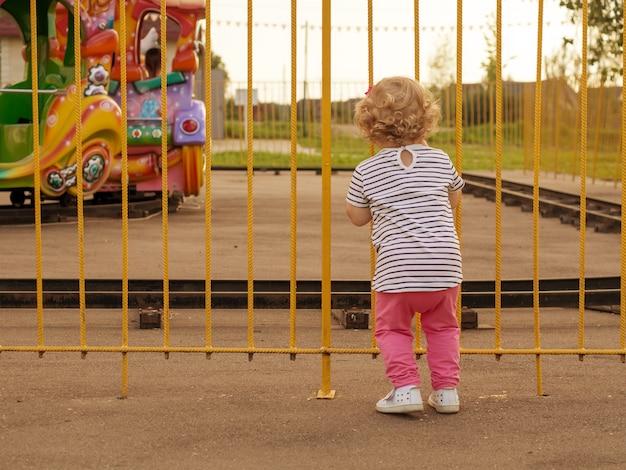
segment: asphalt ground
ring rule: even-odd
[[[441,416],[427,406],[422,413],[394,416],[377,413],[373,404],[391,388],[384,377],[382,360],[367,354],[336,354],[331,357],[331,383],[335,399],[317,399],[322,382],[321,355],[256,354],[222,353],[209,357],[196,353],[129,353],[128,396],[121,400],[122,362],[120,353],[44,353],[4,351],[0,355],[0,468],[15,469],[289,468],[318,469],[494,468],[535,469],[621,468],[625,467],[626,366],[618,356],[514,355],[463,354],[462,358],[461,413]],[[248,263],[247,184],[244,172],[217,172],[211,181],[211,277],[215,279],[245,279],[251,268],[256,279],[288,279],[292,262],[289,257],[290,173],[255,172],[253,187],[254,241],[252,266]],[[586,349],[617,349],[620,344],[620,315],[590,310],[581,318],[577,309],[541,308],[539,336],[536,332],[533,309],[505,309],[502,314],[501,347],[532,350],[537,344],[548,349],[576,349],[582,340]],[[202,278],[206,275],[205,196],[190,199],[169,218],[167,268],[170,279]],[[351,227],[342,210],[349,174],[338,173],[331,176],[331,278],[336,279],[367,279],[371,268],[367,229]],[[495,204],[467,195],[462,202],[461,230],[466,280],[489,280],[495,276]],[[321,176],[304,172],[297,177],[297,278],[321,279]],[[581,262],[580,231],[553,219],[539,219],[539,271],[541,278],[578,278]],[[502,274],[504,279],[531,279],[533,271],[533,216],[514,206],[502,208]],[[121,278],[121,223],[108,219],[86,218],[84,270],[86,278]],[[129,278],[161,279],[164,268],[161,217],[130,220],[129,236]],[[72,222],[42,226],[42,273],[44,278],[75,278],[79,275],[77,224]],[[36,276],[35,236],[33,226],[0,226],[3,243],[1,269],[4,278],[32,278]],[[586,231],[584,255],[586,276],[614,276],[620,274],[620,235]],[[36,310],[0,308],[0,345],[36,345],[40,340]],[[254,345],[260,348],[286,348],[290,342],[289,312],[281,310],[254,310]],[[247,310],[217,310],[212,313],[213,345],[236,348],[248,346]],[[45,310],[43,340],[45,345],[80,345],[79,311],[72,309]],[[121,312],[111,310],[86,311],[86,341],[93,346],[121,344]],[[172,310],[170,346],[205,346],[204,311]],[[495,312],[488,308],[478,312],[478,328],[462,331],[463,349],[492,349],[496,341]],[[320,311],[298,310],[296,336],[299,348],[320,347]],[[356,349],[371,347],[371,331],[346,329],[333,321],[332,346]],[[139,329],[137,311],[131,311],[129,344],[148,347],[164,345],[163,329]],[[619,186],[598,182],[586,188],[593,197],[619,198]],[[424,379],[423,398],[430,392],[427,363],[423,357],[418,362]],[[565,178],[553,184],[577,189],[577,182]],[[516,172],[505,177],[527,179],[533,175]]]

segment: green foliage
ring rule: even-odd
[[[492,14],[488,17],[487,32],[484,36],[486,46],[487,58],[481,62],[481,66],[485,74],[485,81],[489,83],[496,81],[497,67],[497,51],[496,20]]]
[[[588,57],[589,65],[599,72],[603,80],[614,82],[619,76],[623,75],[622,60],[624,19],[623,14],[623,0],[603,0],[601,1],[588,1],[588,8],[589,44]],[[561,0],[560,5],[570,10],[570,19],[573,24],[580,24],[582,17],[582,10],[583,4],[582,0]],[[566,44],[573,44],[573,38],[564,38]]]
[[[226,67],[221,56],[211,51],[211,67],[212,69],[216,69],[224,71],[224,76],[226,81],[230,80],[229,79],[229,75],[226,69]]]
[[[430,82],[434,84],[438,87],[446,87],[455,82],[456,60],[456,56],[455,51],[456,47],[455,38],[449,33],[437,39],[438,47],[433,48],[428,64]]]

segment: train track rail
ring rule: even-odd
[[[580,196],[543,188],[539,188],[539,212],[544,217],[559,217],[562,223],[578,227],[580,223]],[[610,233],[619,233],[621,229],[621,205],[598,199],[586,198],[586,221],[587,227],[594,228],[595,232]],[[502,202],[508,206],[520,206],[523,211],[532,212],[533,204],[533,186],[509,181],[502,181]],[[463,178],[467,184],[463,191],[472,194],[477,197],[484,197],[489,200],[495,201],[496,193],[496,183],[495,178],[481,176],[469,173],[464,173]]]
[[[65,205],[59,202],[45,202],[40,205],[41,222],[45,224],[64,222],[76,220],[78,216],[76,205]],[[119,200],[105,201],[91,199],[83,201],[83,217],[96,218],[112,218],[121,219],[122,205]],[[17,225],[34,224],[35,216],[35,207],[30,204],[25,206],[17,207],[6,205],[0,207],[0,225]],[[144,199],[132,200],[128,202],[128,218],[144,218],[162,211],[162,201],[160,197],[152,197]],[[183,200],[182,196],[168,199],[170,213],[178,210]]]
[[[46,203],[41,205],[41,222],[47,224],[71,221],[77,219],[77,208],[74,206],[64,206],[59,203]],[[15,225],[34,224],[35,216],[35,211],[33,207],[23,207],[17,208],[9,206],[2,206],[0,209],[0,225]],[[122,209],[120,203],[104,204],[89,203],[86,201],[83,211],[84,217],[121,218]],[[143,218],[161,211],[161,200],[149,200],[147,201],[128,203],[129,211],[129,218]]]
[[[496,295],[496,285],[494,281],[465,281],[462,286],[463,306],[467,308],[494,308],[499,294],[502,308],[527,308],[533,306],[534,284],[533,280],[509,280],[500,282],[500,293]],[[579,307],[580,283],[578,279],[548,279],[539,281],[538,289],[540,306],[545,307]],[[90,308],[118,309],[122,307],[123,292],[121,280],[101,279],[86,279],[84,288],[86,306]],[[370,281],[331,281],[331,309],[353,308],[371,308]],[[585,279],[585,307],[614,310],[614,306],[620,304],[620,277],[599,277]],[[42,305],[47,308],[78,308],[80,297],[79,281],[75,279],[44,279],[42,283]],[[0,279],[0,305],[4,308],[35,308],[37,304],[37,282],[33,279]],[[290,305],[290,282],[285,280],[255,280],[253,286],[254,309],[288,309]],[[248,284],[246,280],[214,280],[210,283],[212,308],[240,309],[248,307]],[[204,280],[169,280],[169,307],[196,309],[205,307],[207,285]],[[159,280],[128,280],[128,303],[130,307],[161,307],[163,303],[163,282]],[[320,309],[322,300],[322,281],[309,280],[296,282],[296,308]]]

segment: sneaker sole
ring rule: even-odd
[[[438,405],[433,401],[429,398],[428,403],[431,407],[432,407],[439,413],[446,414],[450,414],[457,413],[460,409],[459,405]]]
[[[424,410],[423,404],[407,404],[405,405],[399,405],[388,407],[380,407],[376,404],[376,411],[383,413],[389,414],[400,413],[408,413],[422,411]]]

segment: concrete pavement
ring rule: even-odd
[[[429,408],[413,415],[389,416],[375,412],[374,403],[389,390],[381,359],[361,354],[331,356],[333,400],[316,399],[321,383],[321,356],[299,354],[294,362],[285,354],[213,354],[209,360],[202,354],[130,353],[128,398],[120,401],[122,360],[120,353],[44,353],[2,352],[0,360],[0,469],[96,469],[209,468],[398,469],[432,467],[471,469],[497,468],[534,469],[623,468],[625,464],[626,368],[618,356],[563,356],[505,355],[498,360],[492,355],[475,354],[462,356],[461,413],[441,416]],[[216,279],[245,279],[247,272],[246,174],[234,172],[215,173],[211,187],[212,212],[211,274]],[[289,174],[256,173],[254,181],[254,276],[260,279],[287,279],[289,275]],[[200,278],[205,275],[204,196],[190,199],[169,219],[169,274],[171,279]],[[338,279],[367,279],[370,269],[368,232],[349,225],[342,211],[349,173],[332,175],[332,277]],[[299,279],[321,279],[321,176],[306,172],[298,177],[297,273]],[[494,267],[494,203],[470,196],[463,199],[462,236],[466,279],[493,279]],[[578,277],[580,257],[579,230],[552,219],[540,220],[540,272],[542,277]],[[87,219],[85,229],[85,273],[88,278],[121,278],[121,224],[112,220]],[[503,276],[507,279],[532,277],[532,216],[515,207],[503,207]],[[130,221],[130,278],[161,278],[163,271],[161,219],[157,217]],[[43,277],[78,277],[76,226],[75,222],[42,227]],[[5,277],[36,277],[33,226],[0,227],[3,239],[2,270]],[[577,348],[581,337],[579,312],[575,309],[541,309],[539,339],[542,348]],[[588,276],[620,274],[619,235],[587,232],[586,270]],[[40,341],[35,310],[0,309],[0,345],[33,345]],[[253,343],[259,348],[285,348],[291,339],[287,311],[256,310]],[[220,310],[212,313],[213,345],[235,348],[248,345],[247,310]],[[502,312],[501,347],[524,349],[536,347],[533,310],[510,309]],[[586,349],[620,347],[620,316],[587,310],[584,319],[584,342]],[[43,340],[46,345],[80,345],[79,311],[45,310]],[[203,310],[172,311],[170,345],[203,346],[206,342]],[[120,311],[87,310],[86,339],[89,345],[121,344]],[[480,310],[478,330],[463,330],[463,349],[493,349],[496,339],[494,311]],[[297,311],[297,347],[320,347],[320,311]],[[359,349],[371,346],[371,330],[347,330],[334,322],[332,329],[332,346]],[[131,312],[129,344],[147,346],[164,344],[163,330],[139,330],[136,312]],[[424,398],[430,391],[426,359],[420,358]]]

